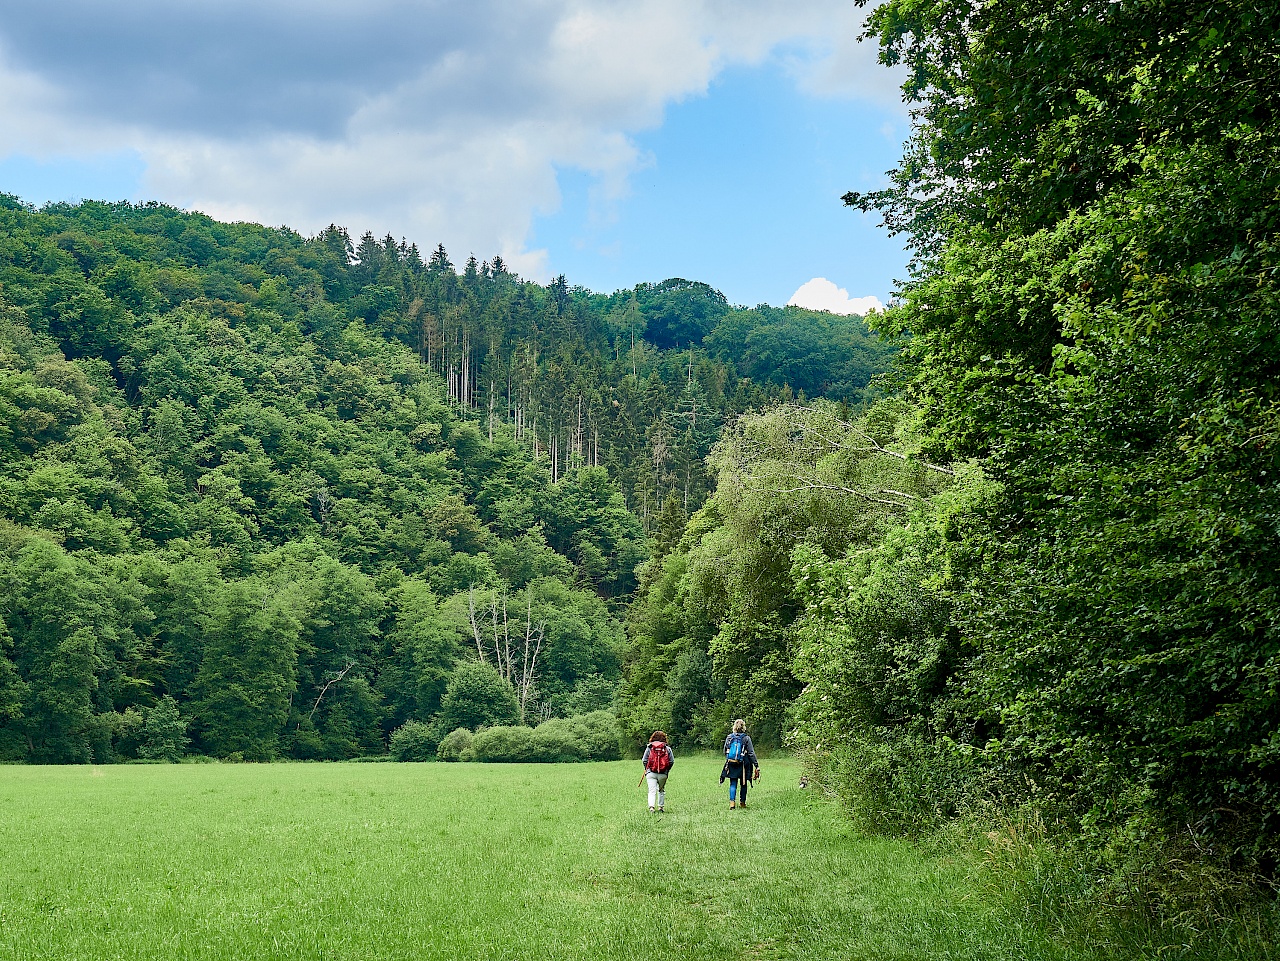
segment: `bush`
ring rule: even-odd
[[[944,739],[934,742],[899,730],[880,728],[872,734],[851,738],[846,745],[828,753],[806,752],[805,767],[820,787],[844,801],[856,826],[864,832],[917,837],[932,833],[965,812],[988,791],[981,766],[971,752]]]
[[[536,729],[520,726],[500,726],[483,729],[472,736],[464,728],[455,731],[441,743],[438,755],[441,759],[459,759],[495,763],[551,763],[616,760],[621,758],[617,720],[608,711],[597,711],[567,719],[553,719],[545,722]],[[463,742],[469,751],[468,757],[446,757],[446,751],[461,751]]]
[[[620,748],[620,729],[616,718],[612,713],[600,710],[569,719],[569,723],[577,736],[583,760],[596,761],[619,760],[622,756]]]
[[[472,749],[474,736],[468,728],[461,727],[454,730],[440,741],[437,750],[437,758],[442,761],[469,761],[474,759]]]
[[[567,719],[555,719],[542,723],[534,732],[534,743],[537,760],[552,762],[592,761],[616,760],[621,758],[619,730],[616,718],[607,711],[595,711]]]
[[[440,722],[443,729],[451,730],[462,726],[473,731],[482,726],[513,724],[519,716],[519,708],[513,688],[491,665],[477,661],[464,661],[456,667],[451,676],[441,704]]]
[[[472,750],[475,760],[485,762],[528,762],[538,760],[532,729],[522,726],[498,726],[481,730],[476,734],[472,743]]]
[[[537,761],[550,763],[569,762],[581,760],[580,754],[574,733],[570,730],[568,721],[564,719],[552,719],[541,724],[533,731],[533,740]]]
[[[414,720],[408,720],[390,735],[389,746],[391,755],[395,761],[408,762],[434,761],[440,740],[440,727]]]

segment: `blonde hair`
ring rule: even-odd
[[[733,733],[740,733],[745,732],[746,728],[745,720],[740,718],[733,722]]]

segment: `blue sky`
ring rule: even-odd
[[[442,241],[456,260],[499,253],[524,275],[541,281],[561,272],[571,281],[603,292],[678,275],[716,285],[734,304],[785,303],[802,284],[822,276],[855,297],[887,299],[907,260],[900,241],[839,201],[845,190],[877,187],[898,158],[908,125],[891,74],[874,64],[874,48],[854,42],[864,14],[844,1],[812,0],[781,9],[765,0],[533,0],[516,8],[494,0],[460,3],[372,0],[358,12],[330,0],[198,0],[177,6],[160,0],[52,0],[15,9],[0,24],[0,189],[34,203],[85,198],[159,200],[224,218],[288,225],[309,234],[331,223],[406,237],[426,249]]]
[[[678,276],[710,283],[740,304],[782,304],[810,278],[822,276],[858,295],[874,295],[886,303],[893,278],[902,276],[905,262],[901,239],[890,238],[874,219],[844,206],[839,198],[848,190],[883,186],[884,172],[895,165],[908,127],[895,111],[842,98],[806,95],[775,60],[761,66],[731,68],[715,80],[707,93],[670,107],[661,126],[635,138],[648,163],[631,176],[629,196],[612,203],[593,199],[593,179],[582,171],[560,170],[561,210],[536,220],[531,243],[551,250],[550,266],[589,288],[607,290]]]

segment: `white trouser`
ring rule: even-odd
[[[646,778],[648,785],[648,803],[650,808],[665,806],[665,786],[668,777],[667,773],[646,772]]]

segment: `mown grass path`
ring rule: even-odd
[[[789,761],[769,761],[748,810],[731,812],[717,780],[719,760],[680,759],[671,777],[666,815],[648,815],[637,762],[573,765],[326,764],[137,766],[44,768],[0,767],[0,959],[41,959],[351,959],[812,959],[1034,959],[1059,957],[982,903],[959,868],[931,859],[904,842],[856,837],[831,805],[796,786],[797,768]]]

